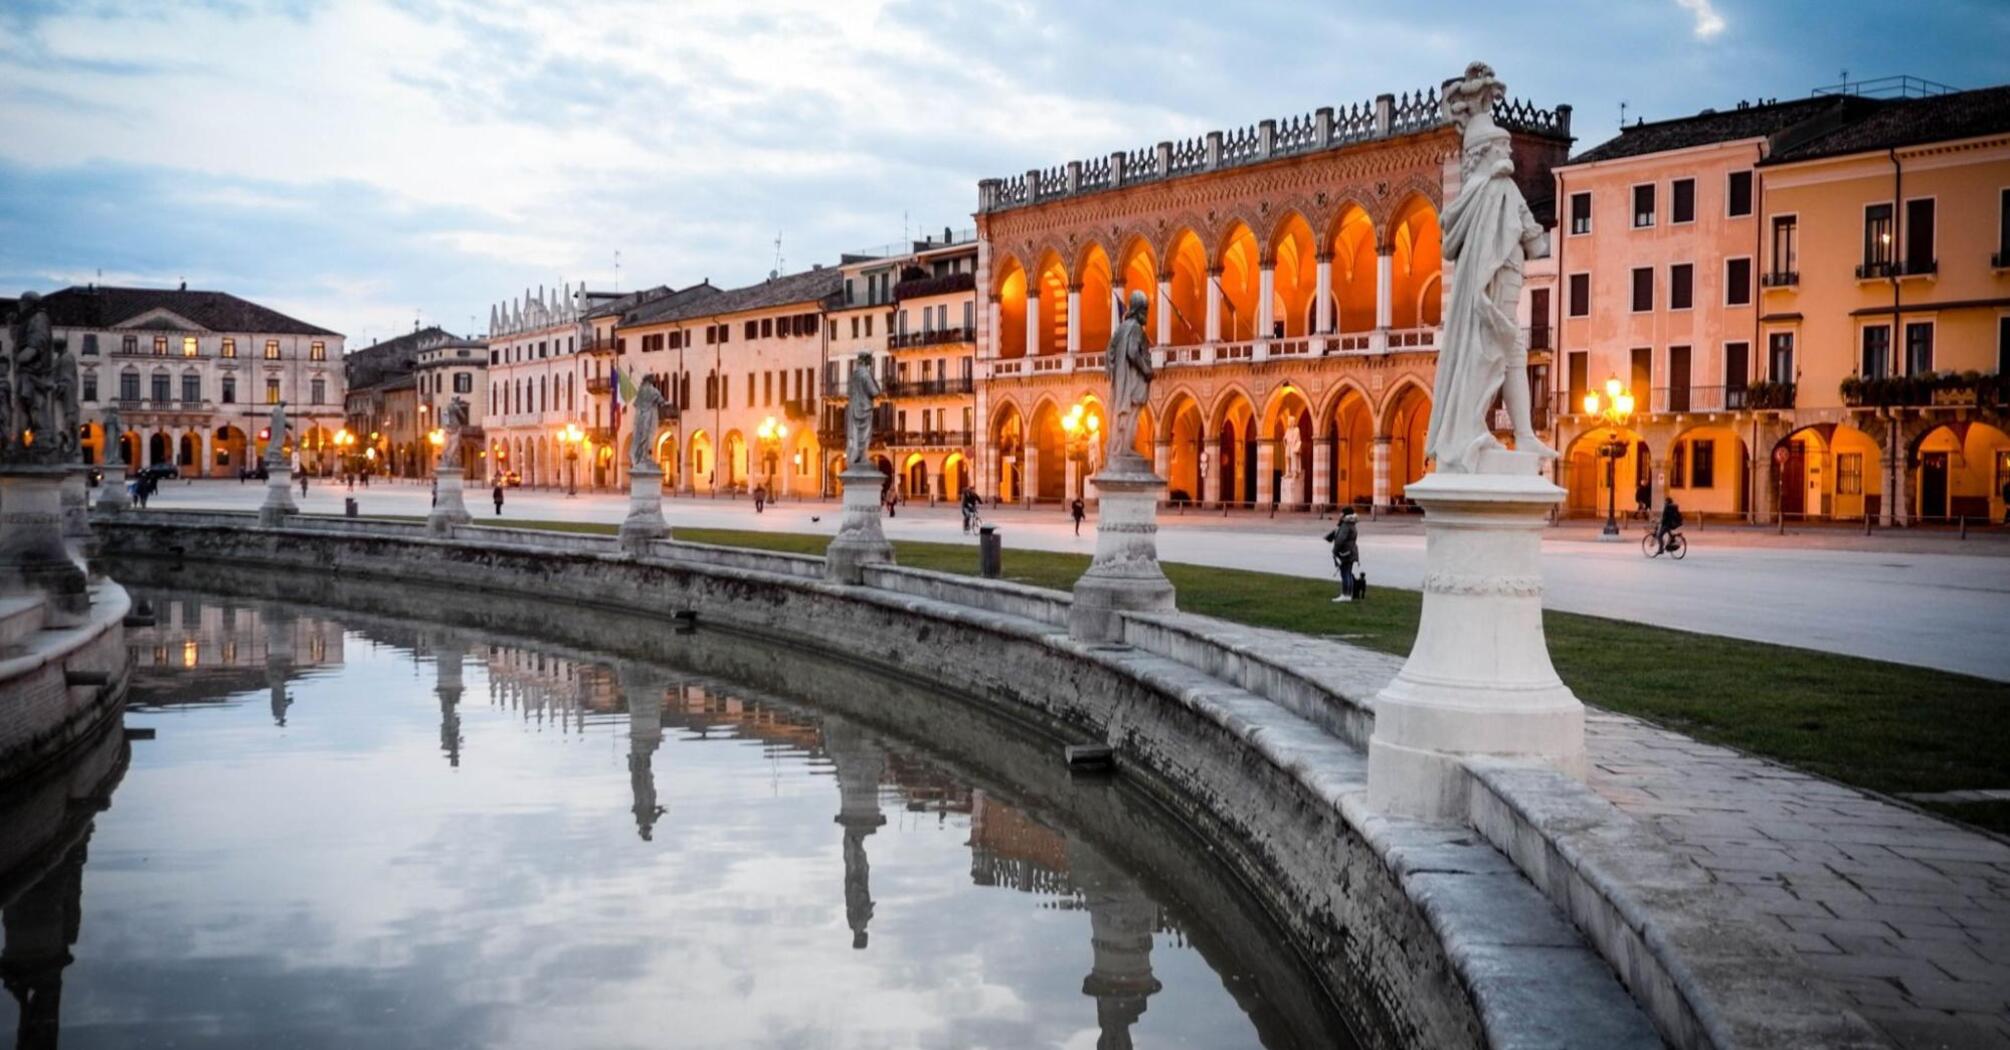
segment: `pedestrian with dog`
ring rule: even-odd
[[[1356,593],[1356,579],[1354,568],[1359,559],[1358,546],[1358,519],[1352,506],[1342,510],[1338,523],[1324,538],[1330,544],[1333,561],[1341,578],[1341,593],[1332,600],[1335,604],[1354,600]]]

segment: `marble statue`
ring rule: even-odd
[[[39,293],[27,290],[19,299],[16,315],[10,326],[14,353],[14,371],[9,436],[16,440],[22,431],[46,436],[56,423],[58,413],[57,352],[46,310],[41,307]]]
[[[284,464],[283,441],[287,428],[285,412],[285,402],[279,401],[272,405],[269,421],[269,437],[264,459],[269,469]]]
[[[874,401],[883,392],[872,371],[872,354],[868,351],[860,351],[855,359],[848,383],[849,400],[846,409],[846,463],[852,465],[867,463],[874,422]]]
[[[1110,387],[1110,405],[1115,417],[1105,434],[1103,462],[1114,466],[1118,457],[1141,458],[1135,451],[1138,411],[1148,403],[1150,384],[1154,375],[1150,355],[1150,344],[1144,330],[1149,300],[1143,291],[1133,291],[1122,323],[1112,335],[1106,351],[1105,365]]]
[[[1284,453],[1285,457],[1284,472],[1286,477],[1295,479],[1300,476],[1302,465],[1301,455],[1302,436],[1298,427],[1295,423],[1287,426],[1284,437]]]
[[[660,424],[665,398],[653,383],[641,382],[638,388],[632,408],[633,415],[630,453],[631,467],[637,469],[653,469],[655,441]]]
[[[1426,450],[1442,472],[1475,473],[1481,452],[1500,448],[1486,417],[1496,395],[1505,398],[1518,450],[1553,458],[1558,454],[1540,441],[1532,425],[1526,347],[1516,315],[1526,260],[1548,255],[1547,238],[1515,183],[1509,133],[1494,123],[1490,110],[1506,89],[1487,64],[1474,62],[1461,77],[1446,81],[1442,94],[1446,115],[1462,130],[1461,189],[1442,215],[1442,258],[1456,263],[1441,339]]]
[[[101,425],[104,432],[104,461],[107,466],[123,466],[123,424],[115,402],[107,402],[101,413]]]
[[[461,436],[469,421],[469,403],[464,399],[455,395],[448,403],[442,413],[444,436],[439,462],[440,468],[456,468],[461,466]]]
[[[65,461],[76,461],[79,446],[78,437],[82,423],[77,362],[74,356],[69,353],[67,340],[59,338],[53,341],[52,369],[51,432],[55,447]]]

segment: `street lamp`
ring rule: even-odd
[[[353,472],[353,463],[349,460],[353,454],[352,449],[356,439],[355,435],[345,427],[336,433],[333,439],[338,451],[338,459],[345,474]]]
[[[770,499],[774,498],[776,492],[774,480],[775,467],[782,442],[786,437],[788,432],[787,426],[769,415],[758,425],[756,431],[762,452],[762,460],[767,480],[766,485]]]
[[[428,465],[429,469],[435,469],[439,459],[440,452],[445,443],[446,437],[443,428],[435,428],[427,433],[427,440],[432,448],[432,462]]]
[[[1616,377],[1609,377],[1605,384],[1604,398],[1596,391],[1586,392],[1583,401],[1584,414],[1601,419],[1611,430],[1611,437],[1600,448],[1600,455],[1606,459],[1606,481],[1608,489],[1608,516],[1600,536],[1602,541],[1615,541],[1621,537],[1616,518],[1616,462],[1628,449],[1620,434],[1620,428],[1625,426],[1635,408],[1635,399],[1631,392],[1625,389]]]
[[[576,423],[567,423],[559,436],[566,449],[566,457],[568,465],[568,499],[577,495],[577,463],[580,443],[584,440],[585,434]]]
[[[1075,495],[1081,495],[1083,490],[1081,482],[1094,468],[1093,458],[1096,450],[1095,439],[1100,430],[1100,417],[1090,410],[1085,402],[1077,402],[1061,420],[1069,457],[1082,465]]]

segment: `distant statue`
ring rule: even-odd
[[[53,341],[52,368],[52,417],[51,429],[55,447],[65,461],[76,461],[79,447],[78,435],[82,422],[78,383],[79,379],[76,359],[69,353],[67,339],[58,338]]]
[[[462,440],[461,436],[469,421],[469,403],[464,399],[456,395],[448,402],[442,413],[444,437],[439,464],[440,468],[458,468],[461,464],[462,453],[461,448]]]
[[[287,426],[284,401],[277,401],[272,405],[269,421],[269,437],[264,459],[268,469],[283,465],[286,461],[282,448]]]
[[[107,402],[101,413],[101,426],[104,432],[104,463],[109,466],[124,466],[123,437],[122,421],[115,402]]]
[[[1301,458],[1302,436],[1296,423],[1287,426],[1284,436],[1284,452],[1285,456],[1284,473],[1286,477],[1296,479],[1301,475]]]
[[[872,371],[872,354],[868,351],[860,351],[856,357],[848,383],[849,400],[846,409],[846,460],[848,464],[863,464],[867,462],[873,432],[875,399],[881,396],[882,390]]]
[[[1103,462],[1115,469],[1118,458],[1143,460],[1135,451],[1138,411],[1148,403],[1150,384],[1154,375],[1150,355],[1150,343],[1143,330],[1149,301],[1144,291],[1132,291],[1123,321],[1112,335],[1106,351],[1105,364],[1110,386],[1110,403],[1114,413],[1113,425],[1106,431]]]
[[[1532,421],[1526,345],[1516,316],[1526,260],[1548,255],[1547,238],[1515,183],[1509,133],[1494,124],[1490,111],[1506,90],[1486,64],[1474,62],[1461,77],[1446,81],[1442,93],[1445,112],[1462,132],[1461,187],[1454,201],[1444,210],[1441,224],[1443,258],[1456,263],[1440,346],[1426,449],[1440,470],[1452,473],[1474,473],[1481,452],[1500,448],[1486,417],[1496,395],[1505,398],[1518,449],[1553,459],[1557,454],[1538,439]]]
[[[17,448],[22,432],[36,434],[38,444],[53,441],[49,436],[57,422],[59,393],[56,377],[57,366],[55,342],[46,310],[41,306],[39,293],[27,290],[19,299],[16,315],[9,328],[14,350],[14,373],[8,436]],[[58,447],[52,443],[42,445],[45,449]],[[33,456],[37,459],[48,458],[47,453]]]
[[[653,469],[656,434],[661,424],[662,411],[666,400],[653,382],[641,382],[632,407],[633,421],[630,452],[631,468]]]

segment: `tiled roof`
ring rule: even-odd
[[[708,300],[723,293],[707,281],[643,302],[635,304],[623,314],[617,324],[621,327],[654,323],[664,320],[673,312],[683,309],[697,302]]]
[[[698,297],[671,306],[647,320],[653,323],[723,315],[793,304],[818,304],[841,289],[842,277],[838,268],[817,268],[811,270],[775,277],[757,284]]]
[[[1573,157],[1564,167],[1652,154],[1716,143],[1772,136],[1801,123],[1838,112],[1873,109],[1882,103],[1849,96],[1818,96],[1784,102],[1745,106],[1688,117],[1624,126],[1619,135]]]
[[[111,328],[133,320],[153,310],[166,310],[211,332],[340,336],[337,332],[303,322],[260,305],[223,292],[166,289],[72,286],[45,296],[42,300],[53,325],[76,328]]]
[[[2010,133],[2010,85],[1883,102],[1857,119],[1843,122],[1774,152],[1766,163],[1775,164],[1939,142]]]
[[[588,311],[586,315],[588,319],[619,315],[644,304],[656,301],[677,293],[667,285],[660,285],[653,288],[644,289],[622,295],[604,302]]]
[[[425,347],[447,344],[459,338],[437,326],[431,326],[364,347],[350,350],[344,355],[345,382],[352,389],[378,384],[389,377],[411,373],[416,363],[418,351]]]

